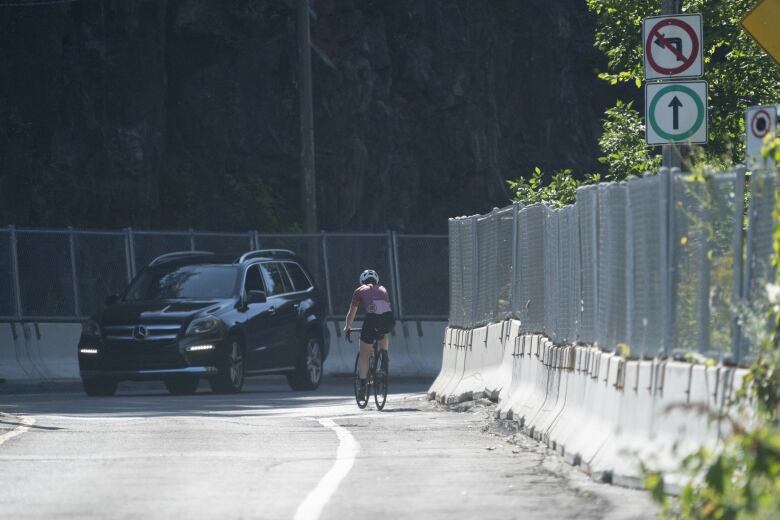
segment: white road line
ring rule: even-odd
[[[339,444],[334,465],[322,478],[317,485],[308,495],[298,508],[294,517],[295,520],[317,520],[320,516],[324,507],[338,488],[339,484],[349,472],[361,447],[348,430],[338,425],[330,418],[317,419],[320,424],[334,431],[339,439]]]
[[[31,417],[23,417],[11,416],[4,414],[0,414],[0,416],[5,417],[11,417],[19,420],[22,424],[17,426],[12,430],[1,435],[0,436],[0,445],[4,444],[4,443],[12,438],[17,436],[29,430],[30,426],[31,426],[35,423],[35,419]]]

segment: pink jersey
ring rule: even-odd
[[[388,294],[385,288],[380,285],[362,285],[354,291],[352,298],[352,304],[357,304],[362,311],[366,314],[383,314],[392,311]]]

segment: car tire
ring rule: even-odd
[[[287,375],[287,380],[289,385],[293,390],[300,391],[309,391],[317,389],[321,383],[323,372],[323,353],[322,342],[318,336],[309,334],[307,337],[298,359],[295,370]]]
[[[105,396],[113,396],[116,392],[118,385],[118,381],[109,379],[82,379],[82,382],[84,390],[87,395],[92,397]]]
[[[221,362],[218,367],[218,374],[208,380],[213,392],[221,394],[229,394],[241,392],[245,377],[245,369],[246,365],[245,356],[245,350],[242,342],[237,338],[231,338],[229,347],[225,353]]]
[[[169,393],[173,395],[192,395],[196,392],[200,382],[198,378],[177,378],[173,379],[168,379],[164,381],[166,387]]]

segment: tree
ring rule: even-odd
[[[708,162],[737,164],[744,161],[744,112],[751,105],[777,102],[780,98],[780,68],[741,28],[740,22],[757,0],[683,0],[683,12],[699,13],[703,16],[705,77],[709,81],[710,141],[695,158]],[[596,47],[607,55],[609,71],[600,74],[601,78],[613,84],[632,83],[639,89],[643,84],[643,63],[641,35],[641,26],[643,18],[661,13],[661,0],[587,0],[588,7],[597,15]],[[608,166],[609,176],[619,179],[636,172],[636,164],[656,165],[658,150],[644,147],[644,126],[636,124],[641,114],[626,101],[618,101],[615,107],[606,111],[604,123],[604,135],[599,143],[606,156],[601,160]]]

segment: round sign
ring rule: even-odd
[[[650,103],[648,113],[648,121],[654,131],[664,139],[677,142],[684,141],[700,130],[705,118],[705,107],[699,95],[692,89],[687,86],[679,84],[672,84],[659,90],[653,97]],[[685,102],[681,102],[676,96],[667,103],[662,103],[662,107],[674,107],[674,102],[678,104],[677,108],[691,104],[695,107],[693,117],[685,118],[676,117],[671,119],[674,123],[671,129],[660,124],[656,111],[660,100],[667,95],[677,93],[681,94]]]
[[[700,42],[695,30],[689,24],[682,20],[674,18],[660,20],[650,31],[645,43],[645,51],[649,65],[658,73],[668,75],[680,74],[693,65],[698,56]],[[671,38],[661,32],[661,28],[676,27],[682,31],[681,35],[687,35],[690,42],[686,50],[681,38]],[[665,49],[679,64],[672,66],[661,64],[661,59],[653,55],[660,50]]]
[[[766,109],[759,109],[754,114],[750,123],[750,128],[753,135],[757,138],[761,139],[769,133],[770,129],[770,115]]]

